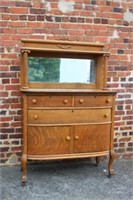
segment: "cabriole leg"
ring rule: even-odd
[[[109,172],[108,176],[109,178],[113,175],[115,175],[113,168],[113,162],[115,158],[115,154],[113,150],[111,150],[109,158],[108,168]]]

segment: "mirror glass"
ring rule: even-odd
[[[65,58],[59,58],[39,57],[28,57],[28,78],[29,82],[35,82],[63,83],[95,83],[96,65],[96,61],[91,59]]]

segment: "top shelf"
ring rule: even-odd
[[[50,40],[29,40],[23,39],[21,40],[23,44],[21,51],[24,52],[26,50],[35,51],[54,52],[59,51],[57,52],[72,53],[89,54],[102,54],[109,55],[109,52],[104,51],[104,44],[98,43],[92,44],[94,43],[82,42],[68,41]]]

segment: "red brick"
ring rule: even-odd
[[[0,90],[4,90],[4,85],[0,85]]]
[[[9,133],[14,133],[14,128],[3,128],[2,127],[1,132],[6,134],[3,134],[4,136],[8,137],[7,133],[8,134]]]
[[[2,73],[0,73],[0,77],[3,78],[7,78],[16,77],[16,72],[5,72],[7,73],[4,72]]]
[[[122,13],[112,13],[111,15],[110,13],[110,18],[118,19],[122,19],[122,15],[123,17]]]
[[[42,22],[27,22],[27,28],[35,28],[36,26],[36,30],[38,28],[44,28],[44,23]]]
[[[7,152],[9,149],[9,147],[0,147],[0,152]]]
[[[18,98],[7,98],[3,100],[3,103],[6,103],[4,104],[9,103],[18,103]]]
[[[20,86],[18,85],[7,85],[5,86],[6,90],[19,90]]]
[[[15,79],[11,79],[11,83],[15,84],[13,83],[19,83],[19,79],[17,78]]]
[[[16,7],[18,8],[14,7],[15,8],[11,7],[10,10],[11,13],[14,14],[28,14],[28,8]]]
[[[21,138],[21,134],[10,134],[9,138],[12,139],[14,139]]]
[[[0,127],[2,128],[3,127],[9,127],[9,123],[0,123]]]
[[[21,21],[22,22],[19,21],[15,22],[17,21],[8,23],[8,27],[15,27],[16,28],[21,27],[25,27],[26,25],[26,23]]]
[[[4,105],[6,104],[2,105],[0,105],[0,109],[9,109],[10,105],[8,104]]]
[[[11,109],[18,109],[22,108],[22,105],[20,104],[14,103],[16,104],[11,104]]]
[[[2,79],[2,84],[9,84],[10,83],[10,79]]]
[[[21,28],[18,30],[18,34],[32,34],[33,30],[28,28]]]
[[[121,126],[125,125],[125,122],[115,122],[115,126]]]
[[[17,96],[17,97],[21,96],[21,95],[20,91],[11,91],[11,96]]]
[[[124,141],[128,142],[131,141],[131,137],[124,137],[126,138],[121,138],[120,137],[119,142],[126,142]]]
[[[23,2],[15,1],[15,6],[18,7],[31,7],[31,2]]]
[[[23,124],[20,122],[12,122],[11,125],[13,127],[19,127]]]
[[[3,140],[4,138],[4,140],[8,138],[8,135],[6,134],[0,134],[0,139]]]
[[[43,14],[43,16],[46,12],[46,10],[45,9],[31,8],[30,10],[30,14],[40,14],[38,15]],[[21,11],[21,13],[22,13],[22,12]]]
[[[133,110],[128,111],[126,112],[128,116],[129,115],[133,115]]]
[[[130,130],[128,131],[132,130],[132,127],[127,126],[123,126],[119,128],[121,129],[119,130],[123,130],[121,131],[126,130]]]
[[[13,117],[0,117],[0,121],[2,122],[6,122],[14,120],[13,119]]]

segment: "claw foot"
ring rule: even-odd
[[[111,178],[114,174],[115,176],[115,173],[113,169],[111,170],[109,170],[108,178]]]
[[[25,176],[23,176],[21,182],[22,186],[25,186],[27,181],[27,177]]]

